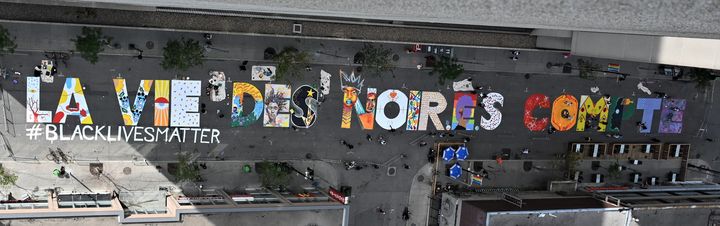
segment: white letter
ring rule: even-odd
[[[501,94],[494,92],[487,94],[486,98],[483,99],[483,103],[485,111],[490,115],[490,119],[485,119],[485,117],[481,117],[481,127],[486,130],[493,130],[497,128],[500,124],[502,120],[502,114],[494,105],[495,103],[499,103],[501,107],[503,106],[504,98]]]
[[[199,104],[199,97],[201,94],[201,81],[191,80],[193,81],[185,80],[172,80],[171,93],[171,103],[170,112],[171,110],[170,123],[171,127],[200,127],[200,115],[198,112]]]

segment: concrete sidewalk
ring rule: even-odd
[[[123,161],[106,161],[100,162],[78,161],[60,165],[50,161],[4,161],[0,163],[9,172],[19,176],[15,185],[6,187],[0,194],[0,200],[6,200],[9,193],[19,200],[28,197],[47,197],[47,190],[54,190],[61,193],[98,193],[115,191],[127,195],[122,199],[129,200],[138,200],[154,196],[150,193],[157,193],[160,188],[167,188],[179,194],[196,195],[201,187],[205,189],[220,189],[230,192],[237,191],[247,188],[256,188],[261,187],[259,176],[254,169],[254,161],[197,161],[206,164],[207,169],[200,168],[202,182],[175,182],[169,174],[167,168],[167,162]],[[322,178],[325,183],[318,184],[322,189],[331,186],[337,186],[338,182],[337,170],[327,163],[320,161],[308,161],[290,162],[294,167],[303,170],[307,167],[312,167],[315,171],[316,178]],[[54,176],[52,172],[63,165],[68,173],[66,177]],[[295,184],[300,183],[311,184],[292,172],[289,177]],[[90,164],[102,164],[102,174],[92,174]],[[253,166],[253,172],[249,173],[242,172],[242,166],[247,165]],[[26,170],[30,167],[34,170]]]

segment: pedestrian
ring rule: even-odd
[[[306,71],[312,71],[312,70],[311,66],[308,65],[305,67]]]
[[[409,165],[407,164],[403,164],[404,169],[410,169]]]
[[[713,139],[709,138],[704,139],[709,142],[713,142]]]
[[[371,142],[372,140],[372,136],[369,134],[367,134],[366,137],[367,140]]]

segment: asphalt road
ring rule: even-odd
[[[13,84],[10,79],[1,81],[7,95],[5,103],[12,132],[5,133],[12,151],[19,158],[45,158],[48,148],[60,148],[76,159],[108,161],[116,160],[145,159],[151,162],[175,160],[178,151],[198,151],[203,158],[213,159],[222,153],[225,159],[246,160],[271,160],[304,159],[309,152],[315,158],[335,162],[339,160],[356,160],[375,163],[384,163],[403,154],[408,156],[389,164],[398,167],[397,176],[386,176],[386,168],[346,171],[338,164],[336,169],[342,172],[341,184],[354,186],[351,222],[355,225],[401,225],[400,212],[407,203],[410,186],[417,169],[425,164],[428,147],[408,144],[429,132],[399,130],[395,132],[383,131],[377,124],[372,131],[362,130],[354,115],[351,129],[341,129],[342,95],[338,70],[352,71],[353,67],[341,64],[312,64],[312,71],[304,72],[303,77],[293,78],[287,83],[294,87],[306,84],[319,84],[320,69],[333,73],[330,93],[320,107],[316,124],[310,128],[297,131],[289,128],[265,128],[260,121],[246,127],[230,128],[230,117],[218,118],[214,110],[219,109],[227,114],[230,109],[228,102],[211,102],[208,97],[202,96],[199,101],[206,104],[209,112],[201,116],[201,127],[220,130],[220,144],[166,143],[77,141],[61,141],[29,140],[25,133],[32,125],[25,122],[25,82],[22,78],[19,84]],[[588,136],[598,141],[617,142],[646,142],[653,138],[666,142],[692,142],[697,157],[710,161],[717,156],[705,138],[717,139],[711,131],[717,124],[716,119],[705,116],[718,114],[709,103],[712,98],[699,94],[693,83],[648,78],[646,86],[652,90],[666,93],[674,98],[683,98],[688,101],[682,134],[657,134],[658,111],[650,134],[637,133],[635,122],[640,120],[641,114],[637,113],[622,124],[622,140],[612,139],[599,132],[531,132],[523,124],[524,102],[529,95],[540,92],[553,98],[567,92],[579,99],[579,95],[592,95],[596,99],[601,96],[591,93],[590,87],[599,87],[602,94],[629,97],[653,97],[640,92],[636,86],[640,80],[634,77],[619,82],[611,78],[600,77],[594,80],[581,79],[575,76],[535,73],[528,79],[516,71],[523,71],[518,66],[506,73],[474,71],[469,70],[461,77],[472,77],[475,84],[503,95],[502,122],[494,131],[464,131],[472,136],[468,144],[471,159],[488,159],[506,147],[517,153],[523,148],[531,148],[530,159],[551,159],[556,154],[566,151],[568,142],[579,141]],[[77,57],[70,58],[67,67],[60,65],[60,73],[79,78],[86,87],[86,96],[95,125],[122,125],[122,119],[113,89],[112,79],[119,73],[126,79],[133,99],[140,79],[174,79],[177,73],[161,70],[159,58],[149,57],[139,60],[129,56],[102,56],[101,61],[93,65]],[[405,66],[379,76],[365,76],[365,87],[375,87],[380,92],[389,89],[398,89],[407,94],[410,90],[437,91],[443,94],[449,106],[439,117],[445,125],[451,118],[453,91],[446,85],[439,85],[435,77],[429,77],[427,71]],[[264,91],[264,82],[250,82],[250,71],[238,71],[238,60],[212,60],[181,75],[203,81],[202,88],[207,84],[209,70],[224,71],[231,81],[249,82]],[[38,53],[22,53],[0,57],[0,64],[27,74],[45,57]],[[64,79],[58,76],[53,84],[41,83],[41,110],[55,110]],[[494,51],[462,49],[465,58],[477,59],[486,65],[509,64],[504,51]],[[245,38],[246,56],[252,66],[262,55],[262,49],[269,45],[258,38]],[[272,39],[272,46],[297,45],[305,49],[324,48],[336,52],[348,51],[348,46],[330,47],[288,39]],[[537,52],[523,55],[524,67],[546,63],[540,60],[533,61],[534,56],[543,59],[556,53]],[[151,99],[145,106],[139,125],[152,125],[153,107]],[[367,134],[376,137],[381,135],[387,138],[387,145],[366,141]],[[388,215],[379,215],[374,210],[379,206],[395,212]],[[475,114],[476,122],[488,113],[478,108]],[[69,117],[66,125],[72,126],[78,123],[77,117]],[[344,140],[354,145],[354,149],[347,149],[339,140]],[[391,105],[386,113],[391,117],[397,109]],[[426,137],[427,143],[448,138]],[[703,136],[696,136],[703,123],[706,131]],[[547,116],[548,112],[538,111],[537,117]],[[407,164],[410,169],[403,169],[402,164]],[[402,46],[388,45],[401,50]]]

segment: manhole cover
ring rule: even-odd
[[[419,175],[417,178],[418,183],[419,182],[423,182],[424,180],[424,176],[423,175]]]
[[[389,176],[395,176],[396,172],[396,167],[388,167],[387,174]]]
[[[149,49],[153,49],[154,47],[154,43],[151,41],[147,41],[146,44],[146,48]]]
[[[126,175],[128,175],[132,173],[132,171],[130,167],[126,167],[123,169],[123,173]]]

